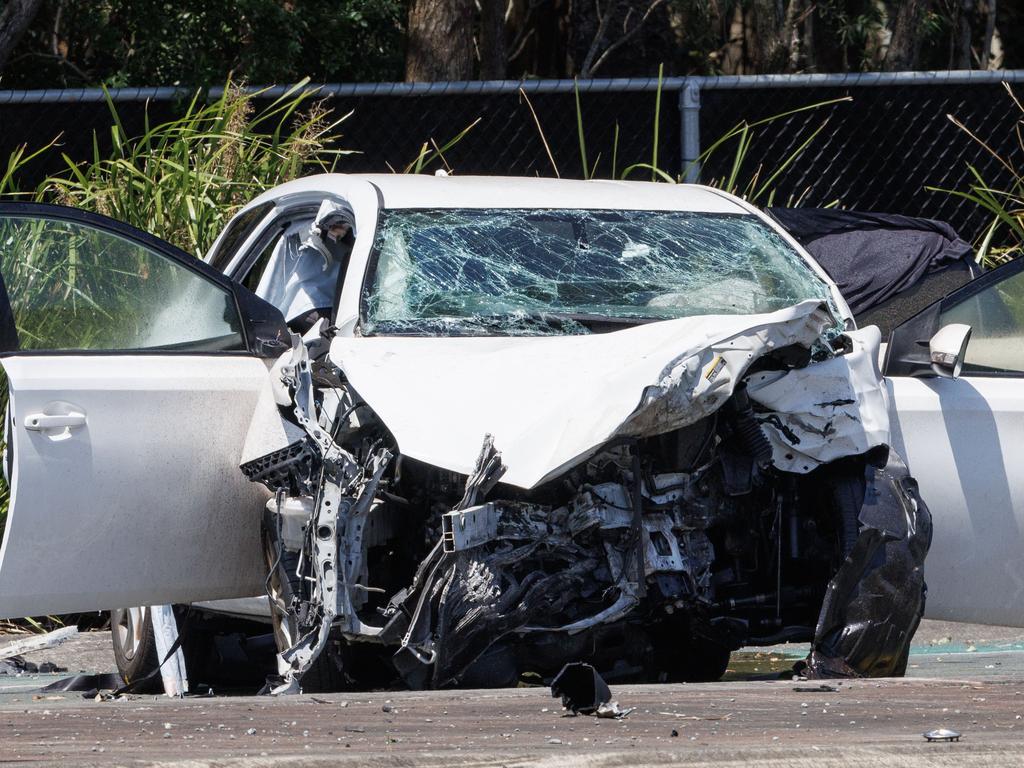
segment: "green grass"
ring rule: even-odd
[[[827,116],[809,129],[804,129],[796,148],[784,157],[771,158],[770,164],[752,162],[751,151],[760,133],[769,125],[797,114],[820,110],[837,104],[853,101],[852,97],[843,97],[809,104],[755,121],[741,121],[711,143],[693,163],[701,169],[699,182],[734,194],[755,205],[768,206],[776,204],[776,184],[786,171],[790,169],[825,129],[830,121]],[[651,152],[650,160],[636,160],[619,171],[619,124],[615,122],[610,153],[597,153],[593,162],[588,161],[593,151],[587,144],[582,96],[577,84],[574,89],[576,128],[582,177],[586,179],[598,178],[601,158],[605,154],[611,154],[609,178],[625,180],[641,173],[649,176],[649,180],[678,184],[691,168],[687,166],[678,177],[660,166],[659,157],[661,137],[661,125],[663,70],[659,69],[658,86],[654,95]],[[711,158],[731,151],[730,171],[721,177],[708,177],[704,169]],[[525,92],[520,88],[520,94],[530,111],[556,177],[560,176],[539,118]],[[785,201],[787,205],[794,206],[801,204],[802,195]]]
[[[1009,182],[1008,186],[999,187],[986,180],[973,164],[967,167],[973,181],[965,189],[957,190],[926,186],[927,191],[941,192],[968,200],[992,215],[990,223],[977,242],[978,261],[987,266],[996,266],[1024,253],[1024,170],[1017,165],[1024,151],[1024,133],[1020,130],[1024,122],[1024,106],[1008,83],[1003,83],[1011,100],[1021,113],[1014,132],[1019,151],[1014,153],[1000,154],[966,125],[953,115],[947,115],[948,119],[998,162],[999,166],[1008,173]]]

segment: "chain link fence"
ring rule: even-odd
[[[1010,172],[946,118],[952,113],[995,149],[1024,165],[1015,131],[1020,113],[1001,83],[1024,81],[1023,71],[696,78],[669,78],[660,84],[650,79],[402,84],[325,85],[319,90],[336,117],[352,112],[341,126],[343,148],[354,151],[339,160],[339,172],[402,171],[414,161],[424,144],[442,146],[469,126],[474,126],[429,169],[447,165],[457,173],[617,178],[634,164],[655,164],[673,177],[709,182],[730,175],[736,142],[724,145],[698,166],[699,153],[743,120],[751,123],[813,104],[844,97],[850,100],[778,118],[754,129],[741,175],[765,180],[827,120],[827,125],[773,182],[774,204],[829,205],[932,217],[949,221],[967,238],[976,238],[989,222],[988,215],[963,198],[924,189],[929,186],[965,190],[972,178],[967,167],[972,164],[993,187],[1008,186]],[[0,159],[24,143],[31,149],[59,136],[60,151],[76,162],[92,157],[95,140],[101,154],[109,147],[112,116],[101,91],[0,91]],[[179,115],[189,94],[179,88],[112,90],[118,114],[130,134],[141,133],[147,109],[151,123]],[[25,189],[63,166],[58,153],[51,152],[30,166],[20,185]],[[633,167],[629,178],[651,179],[649,168]],[[273,98],[283,89],[273,89],[262,98]]]

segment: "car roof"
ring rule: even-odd
[[[292,181],[268,191],[247,206],[286,196],[317,193],[348,197],[354,185],[371,184],[378,190],[381,207],[394,209],[421,208],[558,208],[624,210],[657,210],[749,214],[748,210],[717,190],[695,184],[671,184],[634,181],[557,179],[533,177],[473,176],[437,176],[421,174],[319,174]]]

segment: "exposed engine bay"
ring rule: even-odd
[[[901,461],[865,426],[874,384],[858,389],[857,378],[871,378],[873,346],[844,333],[823,333],[829,321],[808,308],[777,344],[771,335],[778,323],[728,334],[672,358],[662,378],[615,434],[533,484],[507,482],[501,433],[486,434],[468,474],[402,453],[402,442],[329,351],[330,339],[317,338],[307,346],[297,336],[274,370],[287,444],[242,465],[247,476],[272,490],[262,525],[281,676],[267,685],[271,693],[296,692],[314,665],[353,685],[404,683],[412,688],[513,685],[525,672],[550,677],[567,661],[586,660],[611,679],[698,681],[721,677],[732,649],[790,641],[813,642],[803,673],[809,676],[902,675],[910,642],[924,608],[923,562],[931,537],[930,517]]]

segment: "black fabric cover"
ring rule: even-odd
[[[953,265],[963,265],[974,257],[971,246],[960,238],[949,224],[935,220],[891,214],[812,208],[769,208],[768,212],[816,259],[836,283],[856,317],[916,284],[927,274],[937,272]]]

